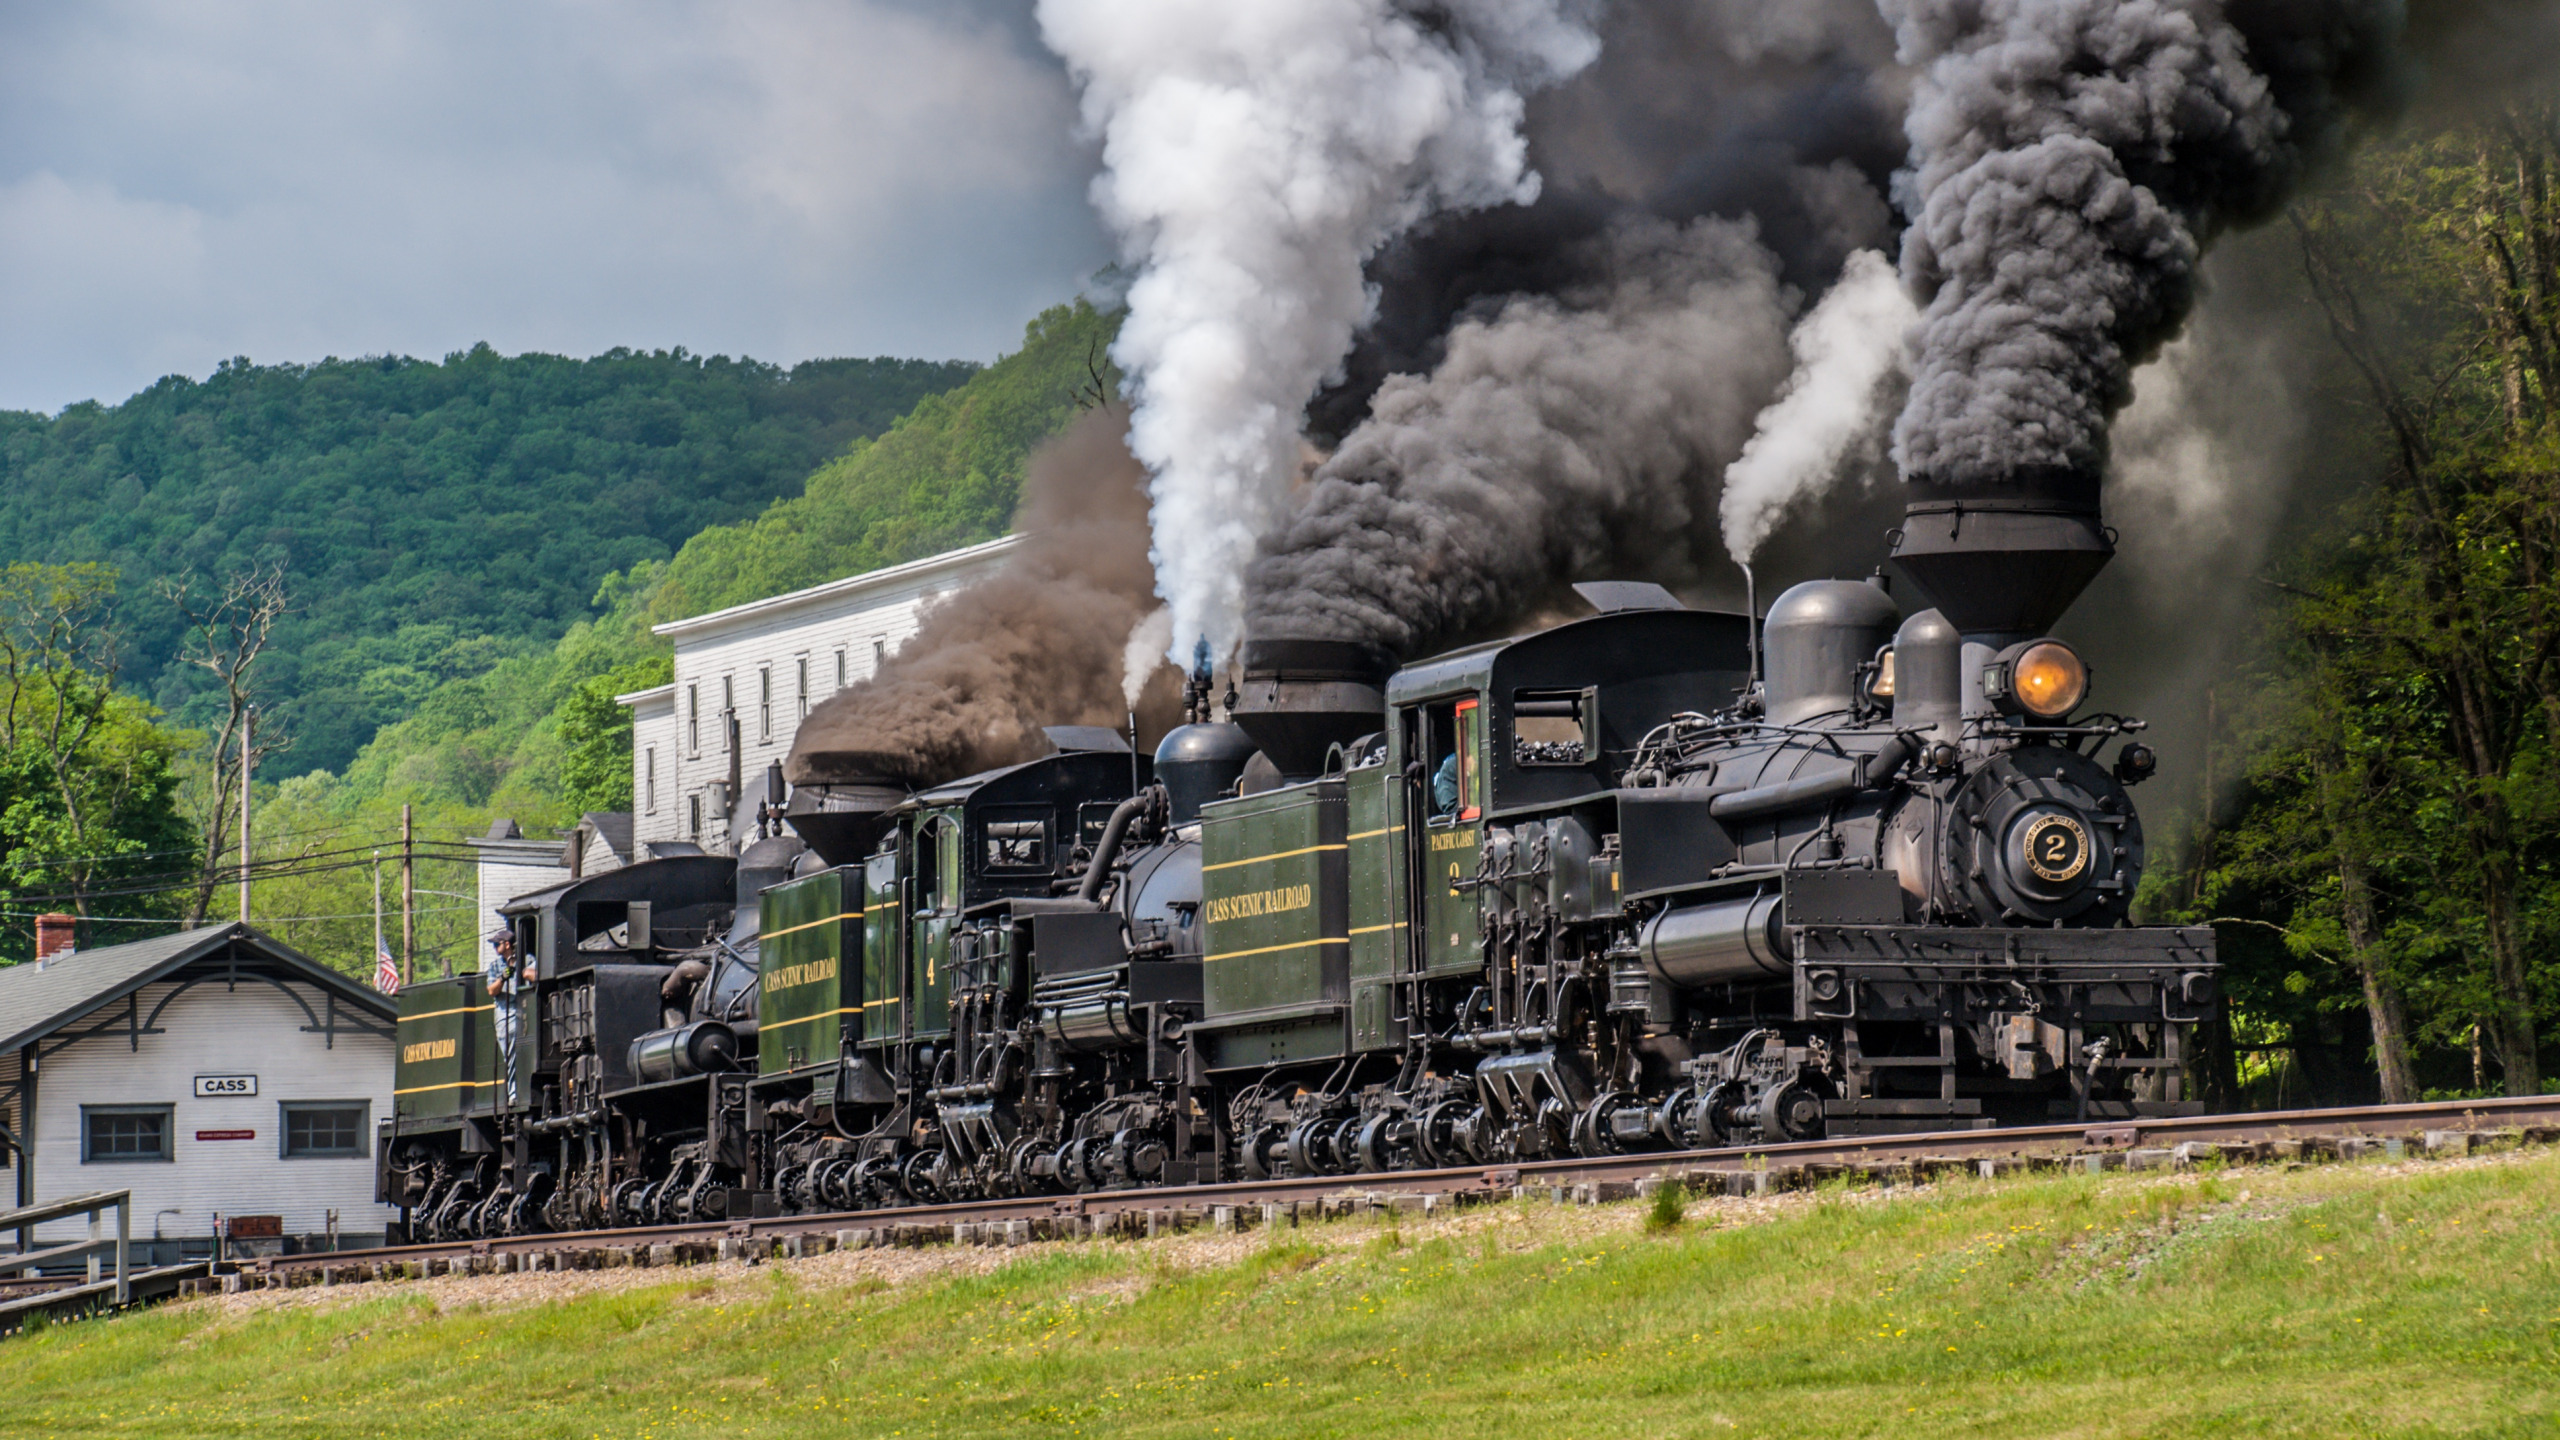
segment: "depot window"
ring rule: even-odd
[[[367,1141],[368,1101],[325,1101],[321,1102],[286,1102],[280,1107],[281,1157],[287,1159],[365,1158],[369,1152]]]
[[[82,1105],[82,1163],[166,1162],[172,1159],[173,1106],[163,1105]]]
[[[758,676],[759,692],[759,741],[770,741],[773,735],[772,716],[773,687],[770,666],[759,668]]]

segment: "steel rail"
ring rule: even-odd
[[[1623,1184],[1666,1174],[1937,1160],[2032,1159],[2170,1145],[2185,1141],[2254,1142],[2321,1136],[2384,1139],[2443,1129],[2474,1131],[2560,1124],[2560,1095],[2182,1117],[2142,1117],[2026,1127],[1852,1136],[1768,1145],[1527,1161],[1501,1165],[1372,1172],[1021,1197],[425,1243],[264,1258],[254,1263],[259,1273],[291,1283],[294,1273],[340,1266],[529,1253],[576,1248],[604,1249],[832,1234],[850,1229],[885,1230],[1041,1219],[1112,1217],[1123,1213],[1283,1204],[1337,1196],[1445,1193],[1480,1199],[1518,1189]]]

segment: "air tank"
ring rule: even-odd
[[[644,1033],[631,1041],[628,1058],[630,1071],[640,1083],[655,1083],[697,1074],[723,1073],[736,1069],[740,1047],[734,1030],[719,1021],[698,1021],[687,1025]]]
[[[1734,983],[1765,983],[1790,974],[1791,962],[1782,927],[1782,901],[1779,892],[1768,891],[1747,896],[1665,909],[1644,927],[1639,946],[1648,970],[1667,983],[1684,990]]]

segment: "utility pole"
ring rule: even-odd
[[[402,982],[405,987],[414,980],[414,923],[413,816],[411,803],[403,803],[402,814],[401,905],[403,943],[401,952]]]
[[[240,922],[245,925],[251,919],[252,763],[254,753],[252,741],[256,709],[253,705],[243,710],[240,771],[240,853],[238,877]]]

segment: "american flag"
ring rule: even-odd
[[[384,942],[377,936],[377,966],[374,978],[374,986],[381,993],[388,995],[396,994],[400,988],[400,975],[398,965]]]

